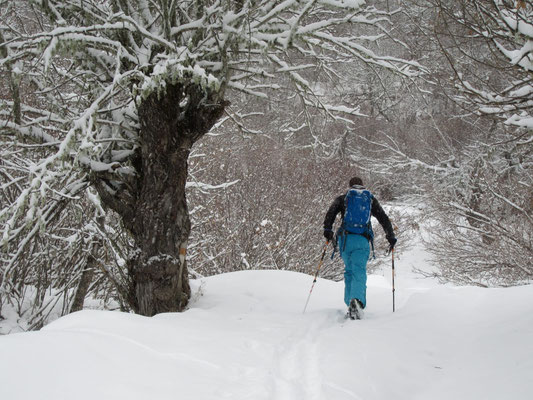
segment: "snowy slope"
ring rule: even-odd
[[[71,399],[270,399],[274,400],[353,399],[532,399],[533,392],[533,286],[504,289],[457,288],[437,285],[433,282],[413,279],[406,261],[398,260],[397,311],[392,314],[392,296],[388,276],[370,276],[366,320],[344,321],[343,284],[322,280],[316,283],[306,314],[302,312],[313,278],[299,273],[276,271],[249,271],[220,275],[204,280],[202,290],[203,294],[186,313],[160,315],[150,318],[116,312],[84,311],[60,319],[38,332],[15,334],[0,337],[0,399],[37,399],[48,400]]]

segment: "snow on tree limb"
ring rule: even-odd
[[[472,38],[481,39],[480,44],[484,42],[492,46],[491,52],[495,49],[512,68],[509,72],[509,84],[500,89],[502,84],[482,81],[475,84],[472,75],[468,77],[454,67],[455,72],[464,96],[456,96],[459,102],[466,104],[470,101],[477,104],[479,112],[496,116],[510,126],[523,127],[531,129],[531,112],[533,88],[530,76],[533,68],[533,4],[530,0],[519,3],[514,1],[502,0],[492,0],[484,2],[472,2],[464,0],[455,0],[449,4],[439,2],[438,7],[442,12],[439,16],[445,23],[445,35],[454,40],[461,37],[465,32],[458,32],[455,24],[464,28]],[[501,64],[496,63],[495,69],[505,69]],[[477,59],[479,55],[472,53],[467,56]],[[445,54],[449,54],[445,47],[441,44],[441,48]],[[452,58],[448,56],[451,65],[455,64]],[[491,63],[499,58],[495,55]]]

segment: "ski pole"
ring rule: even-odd
[[[395,312],[395,274],[394,255],[394,248],[391,249],[392,259],[392,287],[393,305],[393,312]]]
[[[317,280],[317,278],[325,256],[329,242],[330,241],[326,241],[320,260],[318,267],[315,274],[313,282],[304,308],[303,313],[305,313],[308,304],[315,284]]]

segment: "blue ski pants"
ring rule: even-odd
[[[362,304],[364,309],[366,305],[367,272],[366,268],[370,253],[370,245],[368,239],[363,236],[354,234],[348,234],[339,236],[339,247],[340,253],[345,265],[344,279],[345,285],[344,302],[348,307],[351,299],[358,299]]]

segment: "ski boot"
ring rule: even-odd
[[[363,309],[362,305],[359,300],[355,299],[351,299],[348,311],[348,317],[353,320],[357,320],[362,319],[363,315]]]

